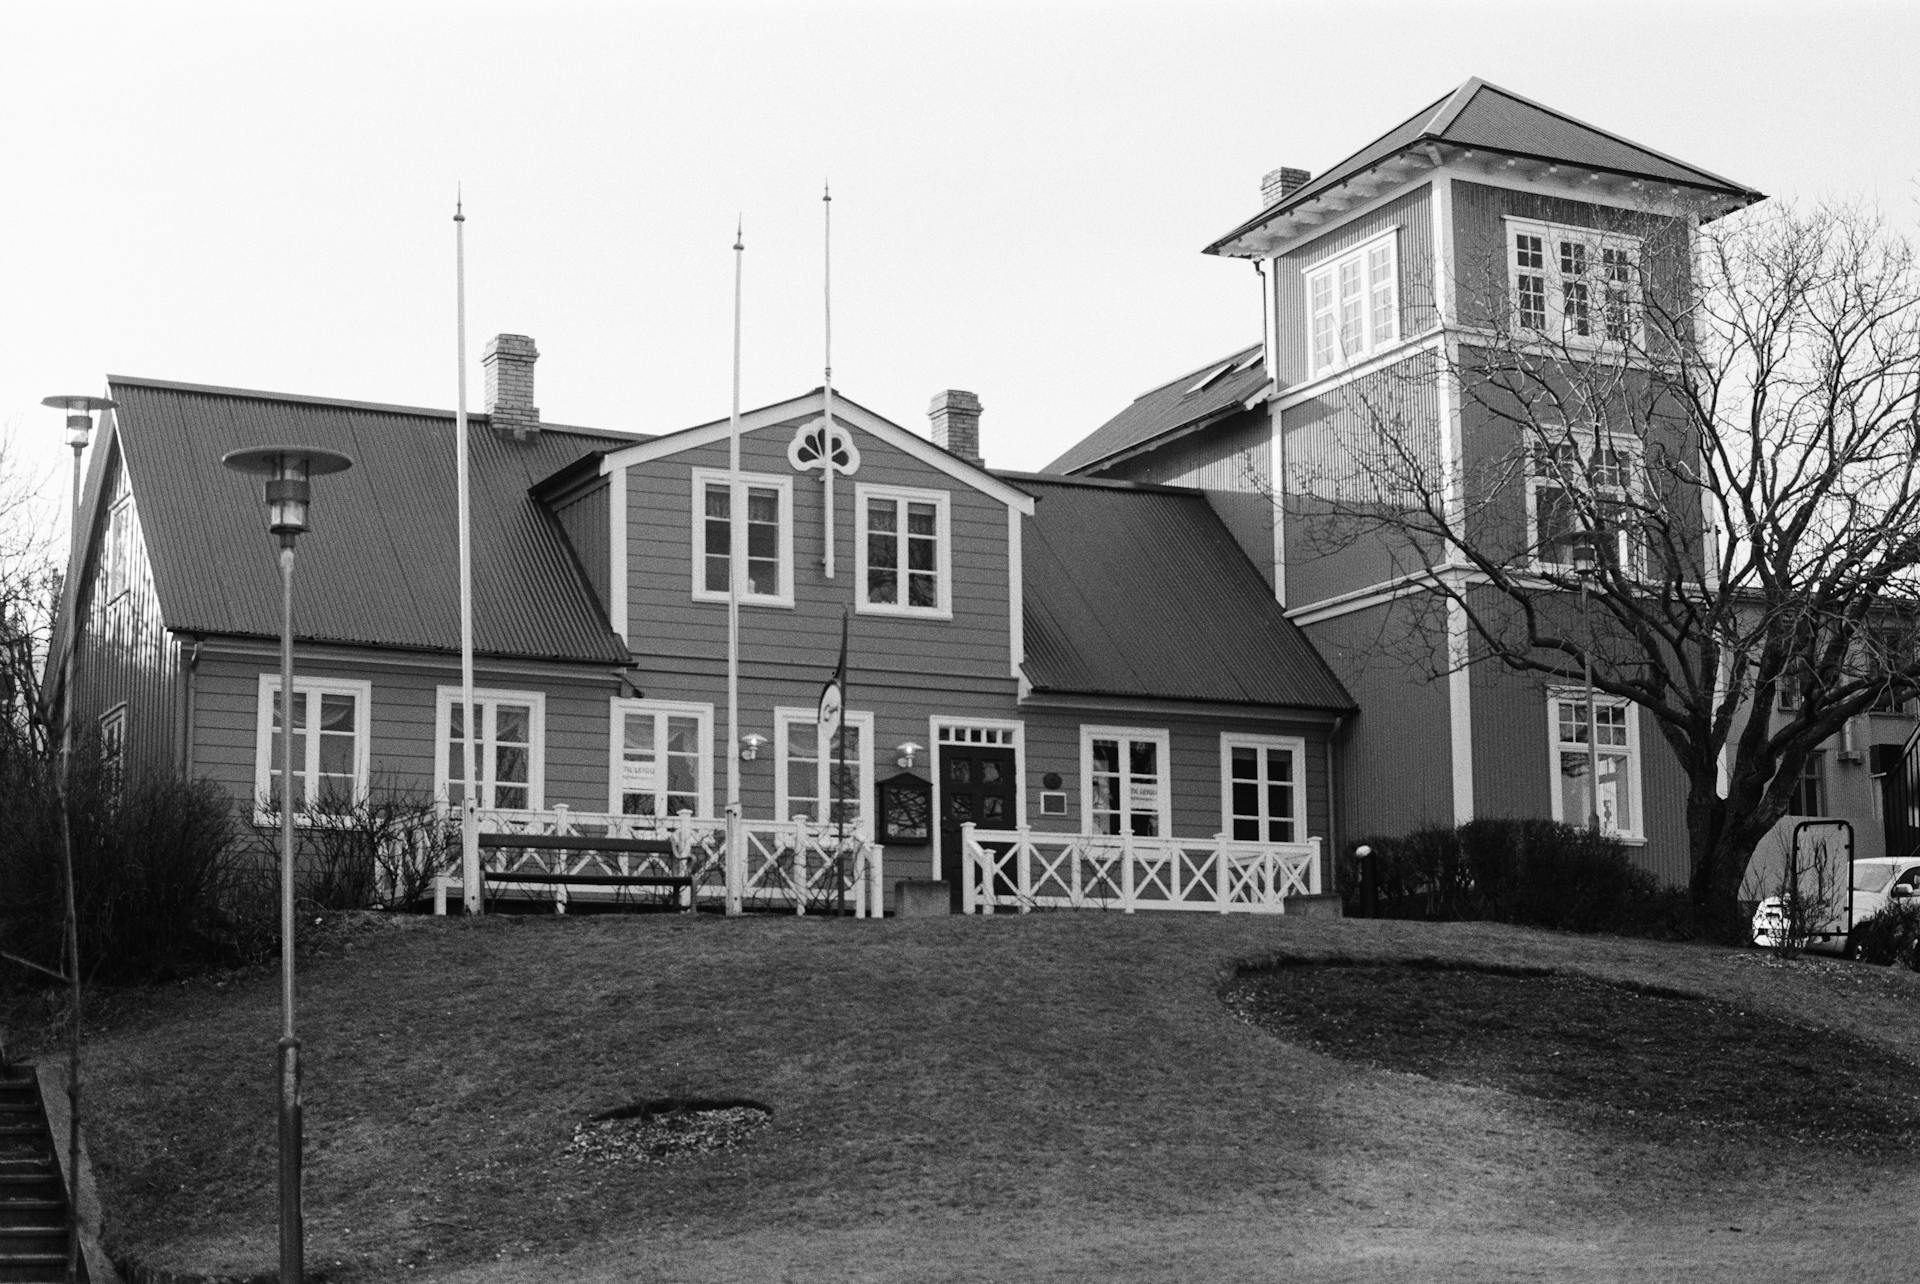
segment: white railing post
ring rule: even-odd
[[[1310,895],[1321,895],[1322,881],[1321,883],[1322,837],[1312,836],[1307,840],[1310,849],[1307,884]]]
[[[795,830],[792,852],[788,875],[790,888],[794,891],[796,916],[804,916],[806,912],[806,901],[810,888],[809,869],[810,863],[808,818],[803,814],[793,817]]]
[[[975,844],[974,839],[975,823],[968,820],[960,825],[960,850],[959,872],[962,883],[963,914],[970,915],[978,912],[977,897],[973,873]]]
[[[729,917],[742,914],[745,878],[745,856],[742,841],[740,808],[737,804],[729,804],[725,814],[723,864],[725,875],[725,912]]]
[[[691,878],[693,873],[691,854],[691,810],[682,808],[672,819],[668,835],[674,846],[669,871],[673,875],[688,877],[690,881],[681,891],[683,912],[692,913],[697,905]]]
[[[1032,911],[1032,879],[1031,864],[1032,850],[1030,827],[1023,825],[1016,830],[1019,836],[1016,852],[1016,890],[1019,901],[1019,910],[1024,914]]]
[[[564,835],[573,833],[569,816],[569,806],[565,804],[554,804],[551,810],[553,814],[552,831],[556,835]]]
[[[1076,908],[1082,907],[1084,903],[1082,876],[1082,866],[1087,858],[1087,844],[1076,836],[1068,838],[1067,843],[1069,867],[1069,904]]]
[[[1215,893],[1219,912],[1223,914],[1228,912],[1231,885],[1229,868],[1230,856],[1228,845],[1229,841],[1227,833],[1223,831],[1215,835]]]
[[[884,847],[879,844],[872,844],[866,848],[867,857],[864,867],[869,885],[867,889],[867,916],[873,918],[885,918],[883,873],[884,867]]]
[[[1134,912],[1134,836],[1130,833],[1122,834],[1121,855],[1121,905],[1123,913],[1130,914]]]

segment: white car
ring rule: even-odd
[[[1872,857],[1851,862],[1851,901],[1835,896],[1837,903],[1801,941],[1804,948],[1844,953],[1851,928],[1870,918],[1892,900],[1920,896],[1920,857]],[[1760,901],[1752,920],[1752,940],[1755,945],[1772,948],[1780,944],[1786,929],[1781,897],[1773,896]]]

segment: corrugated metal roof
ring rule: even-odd
[[[1351,710],[1355,703],[1300,630],[1286,618],[1270,589],[1202,495],[1192,489],[1013,475],[1038,501],[1023,541],[1025,673],[1035,691],[1222,702],[1331,710]]]
[[[1743,204],[1764,198],[1760,192],[1596,127],[1475,77],[1421,110],[1207,247],[1206,253],[1216,253],[1269,220],[1307,202],[1415,144],[1428,141],[1547,161],[1557,161],[1619,175],[1690,187],[1732,197]]]
[[[1255,344],[1199,368],[1147,392],[1046,467],[1046,473],[1078,472],[1179,429],[1190,427],[1241,406],[1267,384],[1261,344]]]
[[[221,457],[234,449],[293,442],[344,452],[355,461],[351,471],[314,480],[314,529],[297,543],[294,632],[305,640],[456,652],[460,645],[454,416],[450,413],[110,376],[117,424],[167,628],[214,634],[278,637],[280,594],[276,546],[266,531],[260,482],[221,467]],[[470,434],[475,652],[489,656],[618,663],[627,659],[553,517],[527,494],[531,484],[619,437],[550,429],[520,444],[492,431],[484,415],[474,415]]]

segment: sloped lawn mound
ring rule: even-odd
[[[1224,997],[1235,1014],[1271,1033],[1339,1058],[1454,1083],[1489,1087],[1548,1102],[1593,1126],[1622,1129],[1647,1140],[1745,1140],[1770,1147],[1789,1145],[1886,1151],[1920,1141],[1920,1066],[1875,1043],[1679,992],[1605,982],[1573,973],[1432,963],[1285,960],[1244,970],[1227,986]]]

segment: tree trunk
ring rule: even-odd
[[[1758,791],[1742,789],[1737,780],[1726,799],[1718,795],[1717,777],[1691,779],[1687,809],[1691,864],[1690,895],[1699,930],[1711,939],[1743,944],[1749,939],[1750,923],[1740,901],[1740,891],[1752,853],[1778,817],[1765,815]]]

